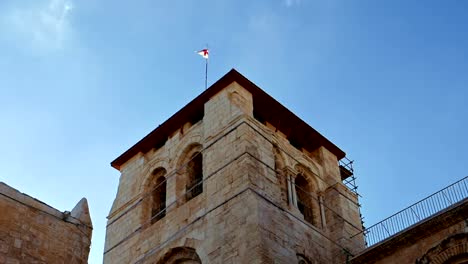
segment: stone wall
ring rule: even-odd
[[[29,196],[19,192],[7,185],[0,182],[0,263],[16,264],[23,263],[87,263],[91,240],[92,226],[86,199],[82,199],[71,212],[63,213]]]
[[[289,142],[287,136],[278,131],[270,124],[263,124],[254,118],[253,99],[251,94],[234,81],[204,104],[204,119],[195,124],[188,123],[173,133],[163,146],[135,156],[120,167],[121,175],[118,191],[108,219],[104,257],[104,263],[162,263],[175,254],[197,255],[190,260],[206,263],[295,263],[301,257],[308,258],[315,263],[330,263],[346,259],[345,250],[361,250],[364,244],[361,236],[348,242],[349,233],[359,233],[361,226],[356,195],[350,192],[341,182],[337,158],[323,146],[311,152],[293,147]],[[151,224],[148,218],[149,192],[144,190],[153,170],[162,167],[167,171],[167,184],[166,213],[164,217]],[[203,156],[203,192],[189,201],[185,200],[186,156],[195,147]],[[293,178],[300,173],[306,175],[314,188],[314,224],[306,222],[295,203]]]

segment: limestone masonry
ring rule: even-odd
[[[386,239],[367,248],[366,235],[373,230],[363,230],[359,209],[358,195],[342,181],[348,182],[353,172],[338,164],[345,156],[344,152],[235,70],[231,71],[111,163],[121,174],[117,194],[108,217],[104,257],[104,264],[121,263],[224,263],[297,263],[301,264],[322,263],[453,263],[468,263],[468,249],[465,219],[468,217],[465,178],[456,187],[462,186],[462,198],[453,202],[451,207],[416,224],[403,226],[399,232],[389,233],[385,222],[381,224]]]
[[[104,258],[104,263],[327,263],[342,263],[365,248],[363,236],[349,237],[362,231],[357,196],[344,185],[338,162],[345,153],[236,71],[232,70],[212,86],[164,123],[114,161],[111,165],[121,171],[118,191],[108,218]]]
[[[89,213],[87,202],[85,198],[80,201],[71,212],[61,212],[29,196],[19,192],[4,183],[0,182],[0,263],[14,264],[33,263],[37,263],[46,264],[51,263],[56,264],[65,263],[70,264],[87,263],[91,241],[92,225]]]

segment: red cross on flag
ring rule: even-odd
[[[199,51],[196,52],[203,57],[203,58],[208,59],[209,54],[209,50],[207,49],[203,49]]]

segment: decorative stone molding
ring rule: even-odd
[[[152,172],[159,168],[165,168],[167,171],[168,165],[168,159],[166,158],[159,158],[151,161],[148,164],[142,173],[142,175],[139,190],[142,195],[145,190],[145,188],[148,182],[152,176]]]
[[[460,233],[451,236],[445,239],[436,246],[428,250],[421,258],[416,261],[416,264],[459,264],[468,262],[468,233]]]
[[[298,171],[291,167],[287,166],[285,166],[282,170],[283,175],[288,175],[294,178],[295,178],[298,173]]]
[[[188,247],[177,247],[169,250],[157,263],[158,264],[175,264],[180,263],[197,264],[201,264],[202,262],[195,249]]]

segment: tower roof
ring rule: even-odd
[[[337,156],[338,160],[342,159],[346,153],[339,148],[313,128],[256,85],[234,69],[232,69],[216,82],[159,126],[122,154],[111,162],[111,166],[117,169],[134,156],[140,152],[145,153],[157,146],[161,146],[173,132],[180,128],[187,122],[199,119],[200,115],[202,116],[204,111],[204,104],[213,96],[233,82],[236,82],[252,94],[254,107],[254,115],[257,119],[268,122],[284,133],[290,141],[309,150],[313,150],[321,146],[323,146]]]

